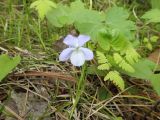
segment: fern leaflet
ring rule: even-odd
[[[102,53],[98,51],[96,52],[97,54],[98,62],[100,65],[98,67],[99,70],[109,70],[111,65],[109,64],[107,59],[105,55]]]
[[[98,61],[99,64],[102,64],[108,62],[108,61],[103,53],[102,53],[98,51],[95,53],[97,53]]]
[[[98,68],[100,70],[109,70],[110,69],[110,65],[106,63],[99,65]]]
[[[120,75],[119,72],[115,71],[110,71],[105,77],[104,79],[105,81],[108,80],[112,81],[113,83],[114,84],[120,88],[122,90],[124,90],[124,85],[125,87],[124,82],[124,81]]]
[[[132,72],[133,73],[135,71],[133,67],[124,60],[120,54],[116,53],[115,52],[113,56],[115,63],[116,61],[116,65],[117,63],[119,67],[128,72]]]
[[[126,52],[125,58],[130,64],[134,64],[134,63],[138,62],[138,61],[140,57],[140,56],[136,51],[134,48],[131,47],[127,49]]]

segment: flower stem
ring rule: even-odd
[[[86,70],[87,67],[85,63],[82,68],[81,75],[77,85],[76,96],[75,100],[74,100],[72,109],[70,113],[70,120],[72,118],[73,114],[78,103],[81,95],[83,91],[85,86],[85,82]]]

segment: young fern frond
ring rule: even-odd
[[[140,57],[140,56],[136,51],[134,48],[131,47],[127,49],[126,52],[125,59],[126,59],[128,63],[133,64],[137,62],[138,62],[138,61]]]
[[[124,82],[124,81],[120,75],[118,71],[111,71],[105,76],[104,80],[107,81],[105,80],[110,80],[110,81],[114,83],[112,84],[114,84],[120,88],[122,90],[124,90],[124,85],[125,87]]]
[[[124,60],[120,54],[116,53],[114,53],[113,57],[115,62],[119,67],[128,72],[132,72],[133,73],[135,71],[133,67],[128,63],[126,63],[128,62]]]
[[[109,70],[111,65],[109,64],[107,59],[106,56],[102,53],[98,51],[96,52],[97,54],[98,64],[100,64],[98,67],[99,70]]]
[[[100,70],[109,70],[110,69],[110,65],[107,63],[105,63],[98,66],[99,71]]]
[[[108,61],[105,56],[102,52],[96,51],[98,62],[100,64],[102,64],[108,62]]]

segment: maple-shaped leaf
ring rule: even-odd
[[[34,8],[38,11],[39,17],[43,20],[46,14],[51,10],[53,9],[51,8],[56,8],[57,7],[56,3],[55,3],[50,0],[38,0],[34,2],[33,2],[30,7],[33,8]]]
[[[132,38],[133,36],[131,32],[132,31],[136,29],[135,23],[133,21],[129,20],[128,19],[129,15],[128,11],[121,7],[113,7],[109,9],[106,13],[106,23],[111,30],[113,29],[129,38]]]
[[[76,27],[81,34],[85,34],[89,35],[92,39],[92,40],[96,41],[97,39],[98,32],[104,27],[104,24],[101,23],[105,20],[105,15],[101,12],[95,10],[91,10],[84,7],[85,5],[81,0],[77,0],[77,1],[71,3],[70,8],[71,12],[70,10],[70,18],[72,18],[74,22],[75,27]]]

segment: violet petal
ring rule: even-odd
[[[78,38],[78,45],[79,47],[83,46],[86,42],[90,40],[90,36],[84,35],[79,35]]]
[[[67,45],[71,47],[78,47],[78,38],[71,35],[67,35],[64,40],[63,42]]]
[[[94,56],[92,51],[90,49],[81,47],[80,50],[84,53],[85,59],[86,60],[92,60]]]
[[[74,51],[73,51],[70,58],[71,62],[74,66],[82,66],[84,64],[85,60],[85,58],[83,52],[80,50],[76,50]]]
[[[67,48],[63,50],[59,56],[59,60],[62,61],[66,61],[70,58],[72,53],[75,48]]]

